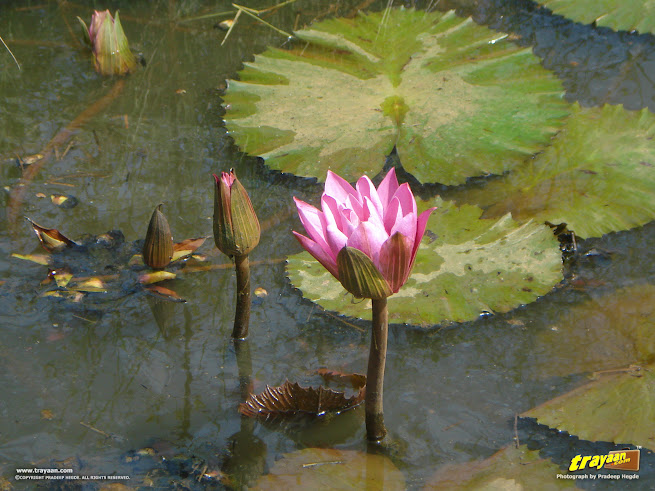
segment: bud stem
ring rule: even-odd
[[[367,437],[369,441],[378,441],[383,439],[386,434],[383,415],[383,388],[387,346],[388,330],[388,319],[387,298],[372,299],[372,329],[370,350],[368,364],[365,403],[365,417]]]
[[[234,325],[232,337],[236,339],[245,339],[248,334],[251,302],[250,283],[250,272],[248,254],[234,256],[235,262],[237,285],[236,309]]]

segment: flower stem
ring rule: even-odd
[[[249,324],[251,302],[250,285],[250,275],[248,254],[243,255],[235,255],[235,261],[237,285],[237,289],[236,308],[234,325],[232,337],[236,339],[243,339],[247,337]]]
[[[383,389],[388,333],[388,318],[387,299],[372,299],[372,331],[367,376],[365,403],[365,417],[367,437],[369,441],[378,441],[383,439],[386,434],[383,415]]]

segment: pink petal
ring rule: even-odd
[[[399,199],[403,215],[407,215],[411,213],[417,216],[417,207],[415,199],[411,190],[408,184],[404,183],[398,188],[393,196]]]
[[[322,212],[305,202],[294,197],[294,201],[297,207],[300,220],[312,241],[316,243],[325,250],[329,251],[330,249],[325,238],[325,232],[326,228],[325,223],[325,219]]]
[[[378,263],[378,258],[382,244],[389,238],[385,230],[368,222],[361,222],[354,230],[352,234],[348,238],[346,246],[354,247],[368,255],[377,266]]]
[[[395,172],[395,168],[392,167],[380,184],[377,189],[378,194],[384,209],[388,206],[391,200],[399,186]]]
[[[411,214],[400,218],[400,219],[395,222],[389,233],[390,237],[396,233],[400,233],[404,236],[410,239],[412,245],[413,247],[416,238],[417,220],[416,215]]]
[[[336,174],[329,170],[328,171],[325,183],[324,194],[332,197],[339,203],[345,203],[349,195],[356,195],[358,194],[354,188],[345,180]]]
[[[374,203],[370,199],[365,197],[364,200],[364,208],[368,217],[366,221],[370,223],[377,228],[381,229],[385,229],[382,217],[379,213]]]
[[[356,188],[362,198],[368,198],[373,204],[378,215],[381,217],[383,216],[383,205],[378,194],[378,192],[375,188],[371,180],[367,176],[363,176],[356,182]]]
[[[294,231],[293,233],[300,243],[302,247],[310,253],[314,258],[318,260],[320,264],[328,270],[335,278],[339,279],[338,274],[338,269],[335,260],[320,246],[310,239]]]
[[[394,197],[389,204],[385,210],[385,214],[383,220],[386,232],[391,236],[391,231],[395,223],[401,220],[403,215],[399,199]]]
[[[321,199],[321,205],[327,227],[335,227],[342,232],[344,229],[342,213],[340,212],[338,203],[336,201],[333,197],[324,194]]]
[[[412,239],[397,232],[389,238],[382,246],[380,251],[378,268],[391,287],[393,293],[397,293],[402,286],[406,282],[410,272],[412,263],[412,249],[413,243]]]
[[[409,270],[411,271],[416,257],[417,252],[423,237],[428,220],[431,214],[437,207],[432,207],[425,211],[419,216],[417,221],[416,238],[414,242]]]

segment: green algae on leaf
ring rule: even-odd
[[[422,182],[437,182],[450,185],[463,183],[468,177],[502,173],[523,162],[527,156],[543,149],[568,113],[568,105],[563,101],[561,84],[553,74],[543,69],[530,50],[517,47],[505,35],[476,25],[471,19],[460,18],[453,14],[388,8],[384,13],[361,14],[354,19],[331,19],[296,34],[301,41],[291,50],[269,49],[241,72],[239,81],[231,80],[225,96],[227,129],[244,151],[264,158],[269,166],[287,173],[324,179],[328,168],[352,182],[363,174],[376,175],[395,145],[405,169]]]
[[[570,481],[556,482],[555,477],[560,471],[557,465],[546,459],[539,458],[539,451],[529,450],[525,444],[517,448],[512,445],[503,448],[490,457],[484,460],[443,466],[427,483],[423,491],[434,490],[432,491],[457,489],[462,491],[471,490],[513,490],[550,489],[554,490],[570,488],[576,488],[575,484]]]
[[[606,441],[618,444],[628,444],[639,445],[649,449],[655,449],[655,366],[650,365],[642,368],[635,367],[600,375],[596,380],[562,395],[524,413],[523,417],[537,418],[537,422],[589,441]]]
[[[595,23],[599,26],[609,27],[615,30],[621,30],[630,31],[635,30],[641,33],[653,32],[655,28],[655,0],[539,0],[539,3],[557,14],[585,24]]]
[[[514,218],[520,220],[533,219],[557,224],[564,222],[579,238],[598,237],[610,232],[624,230],[643,225],[655,218],[655,116],[646,109],[639,111],[627,111],[621,106],[605,106],[601,108],[582,108],[576,103],[566,126],[553,140],[553,144],[527,165],[476,190],[463,190],[452,196],[456,201],[475,203],[487,208],[484,217],[496,217],[511,212]]]
[[[366,489],[395,491],[406,489],[403,473],[395,466],[389,458],[378,454],[327,448],[306,448],[285,455],[272,466],[269,473],[260,477],[252,488],[260,490],[290,490],[326,489],[357,490]]]
[[[413,271],[404,287],[388,299],[389,322],[422,325],[432,325],[450,321],[460,322],[472,320],[484,313],[506,312],[522,304],[526,304],[547,293],[562,279],[562,261],[557,239],[548,227],[534,222],[519,225],[508,215],[498,219],[480,219],[483,210],[474,206],[466,205],[459,208],[436,197],[424,206],[437,206],[428,223],[428,230],[418,251]],[[370,301],[356,301],[343,288],[340,283],[306,252],[288,257],[287,272],[292,284],[302,292],[304,296],[329,310],[353,317],[370,319]]]

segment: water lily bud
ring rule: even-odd
[[[357,298],[381,299],[389,296],[393,293],[388,283],[367,255],[356,248],[350,247],[343,247],[337,256],[337,265],[339,272],[339,279],[344,288],[351,293]]]
[[[213,228],[215,243],[219,250],[230,257],[248,254],[259,242],[261,230],[259,222],[247,192],[236,177],[232,169],[229,173],[223,172],[220,178],[215,175],[215,194],[213,224]]]
[[[155,269],[163,269],[170,263],[173,255],[173,239],[167,219],[161,211],[161,203],[155,209],[152,215],[149,225],[143,249],[143,259],[145,264]]]
[[[92,17],[91,25],[88,29],[88,35],[84,36],[86,42],[90,43],[94,54],[96,71],[103,75],[124,75],[133,71],[137,65],[136,59],[129,48],[129,44],[121,25],[117,10],[115,20],[107,9],[103,12],[95,11]],[[86,28],[84,21],[78,17],[82,25]]]

